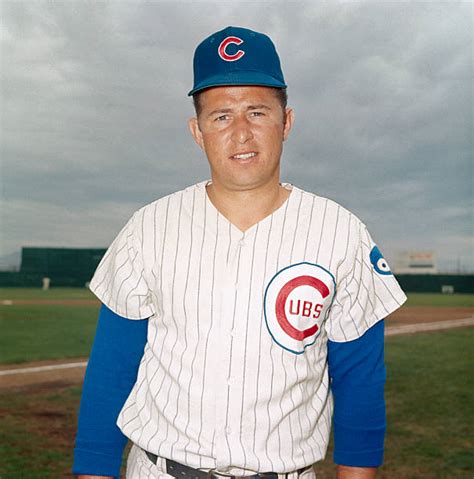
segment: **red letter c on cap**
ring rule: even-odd
[[[229,36],[223,40],[220,44],[218,49],[218,53],[221,59],[225,61],[229,61],[229,62],[238,60],[246,53],[242,50],[238,50],[235,54],[231,55],[226,53],[226,49],[230,44],[234,44],[239,45],[243,43],[243,40],[237,37],[233,36]]]

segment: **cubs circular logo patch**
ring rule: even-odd
[[[267,328],[275,342],[285,349],[296,354],[302,354],[305,348],[313,344],[320,333],[321,326],[325,319],[332,302],[335,292],[335,281],[331,273],[319,265],[304,262],[289,266],[279,271],[271,280],[266,288],[264,302],[264,311]]]

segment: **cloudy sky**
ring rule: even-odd
[[[167,2],[1,1],[1,169],[2,203],[0,256],[8,256],[27,246],[106,247],[137,207],[210,176],[205,159],[188,134],[186,120],[194,113],[187,92],[192,87],[192,57],[195,46],[206,36],[229,25],[245,26],[269,34],[277,45],[289,89],[290,102],[296,113],[296,124],[284,150],[282,176],[284,180],[333,199],[360,216],[392,263],[399,249],[436,250],[442,269],[474,269],[472,199],[473,110],[472,95],[473,55],[473,3],[446,2],[216,2]]]

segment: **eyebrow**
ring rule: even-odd
[[[219,114],[230,113],[233,111],[232,108],[219,108],[221,109],[216,109],[209,113],[208,117],[210,117],[216,114]],[[249,105],[246,110],[248,111],[260,109],[270,110],[272,109],[268,106],[264,104],[257,104],[255,105]]]
[[[247,107],[247,111],[252,110],[258,109],[262,109],[271,110],[271,108],[265,104],[259,104],[255,105],[251,105]]]

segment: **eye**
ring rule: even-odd
[[[224,121],[230,118],[229,117],[229,116],[225,114],[226,115],[221,115],[215,118],[214,121]]]
[[[251,112],[250,115],[251,116],[255,117],[264,116],[264,113],[259,111],[253,111],[255,112]]]

